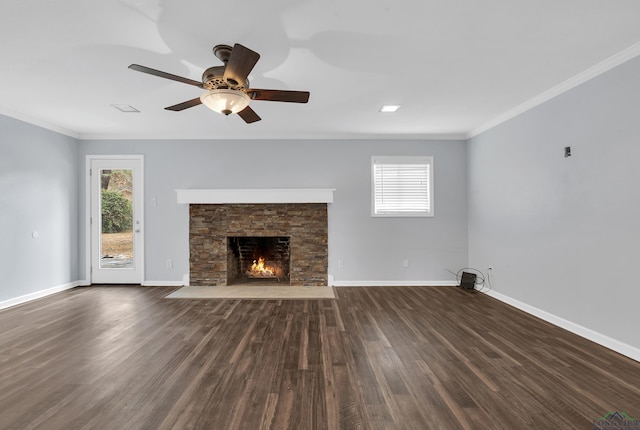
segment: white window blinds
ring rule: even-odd
[[[372,157],[372,216],[433,216],[433,157]]]

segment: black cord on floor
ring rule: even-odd
[[[459,269],[457,273],[455,273],[448,269],[446,269],[448,272],[456,276],[456,281],[459,285],[461,281],[462,275],[463,272],[472,273],[476,275],[476,280],[473,291],[482,291],[485,287],[485,279],[489,285],[489,289],[491,289],[490,273],[488,273],[486,279],[484,273],[477,269],[473,268],[465,268]],[[479,289],[476,287],[480,287]]]

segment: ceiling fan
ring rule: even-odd
[[[179,111],[202,104],[217,112],[227,115],[237,113],[247,124],[262,120],[249,105],[251,100],[257,100],[302,103],[307,103],[310,95],[309,91],[299,91],[256,89],[249,86],[248,76],[260,57],[258,53],[237,43],[233,47],[226,45],[216,45],[213,49],[213,54],[223,62],[224,66],[214,66],[206,69],[203,73],[201,82],[136,64],[130,64],[130,69],[187,84],[206,90],[201,96],[166,108],[166,110]]]

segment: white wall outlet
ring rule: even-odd
[[[166,267],[168,268],[172,268],[173,266],[172,260],[171,259],[167,259],[166,262]]]
[[[410,260],[407,259],[403,260],[403,267],[409,267],[409,261]]]
[[[344,261],[341,259],[339,259],[338,262],[338,268],[344,268]]]

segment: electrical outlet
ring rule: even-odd
[[[171,259],[167,259],[166,262],[166,267],[168,268],[172,268],[173,264]]]
[[[344,261],[341,259],[339,259],[338,262],[338,268],[344,268]]]
[[[403,267],[409,267],[409,260],[405,259],[404,261],[403,259]]]

